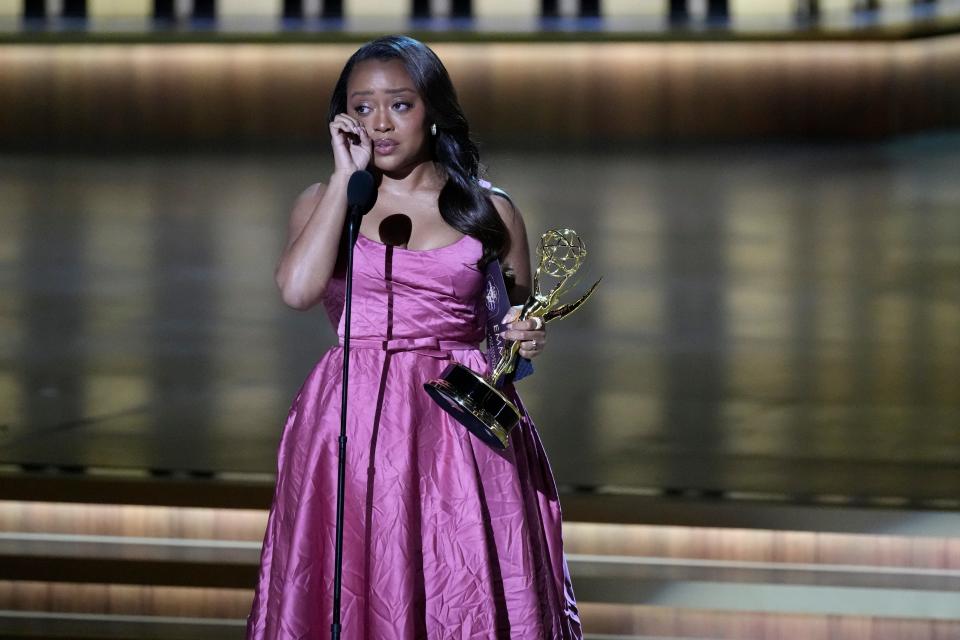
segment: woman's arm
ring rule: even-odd
[[[308,309],[319,301],[335,268],[347,207],[346,197],[348,176],[334,173],[328,185],[318,183],[310,186],[299,196],[291,212],[288,231],[288,239],[275,271],[275,279],[286,304],[297,309]]]
[[[521,214],[506,197],[494,194],[491,199],[508,230],[510,238],[510,248],[503,260],[503,266],[514,273],[514,281],[508,292],[512,305],[521,305],[526,301],[532,290],[532,281],[529,246],[525,226]],[[506,340],[520,341],[520,356],[531,359],[541,353],[546,342],[546,331],[541,319],[530,319],[524,321],[508,323],[508,328],[502,335]]]
[[[307,188],[298,198],[291,212],[287,243],[275,269],[275,279],[285,303],[296,309],[307,309],[319,301],[335,268],[347,207],[347,185],[353,173],[368,166],[372,153],[372,142],[365,130],[353,117],[343,113],[337,115],[329,124],[335,170],[328,185],[318,183]]]
[[[530,293],[532,285],[531,280],[530,255],[526,231],[522,216],[509,199],[497,194],[492,194],[490,198],[506,227],[510,238],[510,247],[509,251],[502,261],[502,268],[513,275],[513,281],[508,283],[508,295],[512,305],[524,304]]]

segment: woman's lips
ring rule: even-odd
[[[376,141],[374,144],[374,150],[379,155],[389,155],[397,148],[398,144],[397,142],[391,139],[382,139]]]

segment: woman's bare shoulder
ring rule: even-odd
[[[306,225],[317,206],[322,198],[326,188],[325,183],[318,182],[310,185],[299,194],[290,213],[288,233],[289,237],[288,242],[292,243]]]
[[[488,191],[490,200],[510,233],[511,238],[515,240],[521,238],[525,240],[526,233],[524,221],[521,213],[514,202],[506,192],[495,187],[491,187]]]
[[[300,193],[295,202],[292,214],[292,218],[297,218],[312,213],[313,208],[322,198],[327,187],[325,183],[321,182],[311,184]]]
[[[501,218],[508,227],[522,221],[521,215],[514,202],[504,190],[496,187],[490,187],[486,190],[491,201]]]
[[[529,248],[525,224],[521,214],[514,202],[506,192],[492,186],[488,191],[491,202],[503,221],[509,235],[509,248],[505,256],[501,256],[501,263],[504,270],[511,301],[516,304],[521,303],[526,299],[530,291],[530,279]]]
[[[321,182],[316,182],[306,187],[298,197],[298,200],[314,200],[322,197],[327,187],[325,183]]]

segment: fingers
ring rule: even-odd
[[[357,127],[359,132],[358,134],[360,138],[360,144],[365,146],[372,144],[371,138],[369,136],[365,127],[362,123],[358,123]]]
[[[355,118],[343,113],[335,117],[339,119],[349,127],[351,133],[357,136],[360,144],[365,144],[370,141],[369,136],[363,123]]]
[[[357,129],[362,128],[360,121],[353,117],[345,113],[340,113],[335,116],[331,123],[340,123],[351,129]]]
[[[338,140],[342,144],[347,144],[356,143],[359,139],[359,135],[354,127],[347,123],[335,120],[330,123],[330,130],[331,136]]]
[[[536,340],[525,340],[520,343],[519,354],[523,358],[531,359],[539,355],[543,349],[543,342]]]
[[[372,141],[362,123],[355,118],[345,113],[336,115],[329,124],[330,134],[333,142],[336,162],[338,167],[352,170],[365,168],[372,155]]]
[[[526,318],[528,319],[514,322],[505,319],[506,327],[506,331],[500,333],[509,340],[524,340],[536,338],[539,339],[546,336],[546,329],[544,329],[542,318]]]
[[[344,113],[340,113],[329,124],[331,136],[341,133],[346,134],[346,138],[353,144],[360,144],[365,145],[370,143],[370,139],[363,124],[354,118]]]
[[[329,125],[330,135],[335,148],[338,147],[347,151],[350,146],[358,136],[349,124],[341,120],[333,120]]]
[[[546,332],[542,330],[524,330],[508,329],[500,334],[505,340],[516,341],[524,341],[535,340],[542,344],[546,342],[547,339]]]
[[[509,323],[506,330],[499,334],[506,340],[519,342],[519,355],[529,359],[537,356],[542,352],[547,339],[542,318],[529,318],[525,320]]]
[[[371,160],[373,143],[365,128],[362,124],[357,126],[358,136],[358,143],[351,148],[351,152],[355,161],[357,162],[358,168],[365,168],[367,163]]]
[[[513,322],[517,317],[522,307],[521,305],[514,305],[509,308],[507,312],[501,320],[501,324],[508,324]]]

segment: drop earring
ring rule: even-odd
[[[431,135],[434,135],[434,137],[437,133],[437,128],[435,123],[431,125],[430,129]]]

